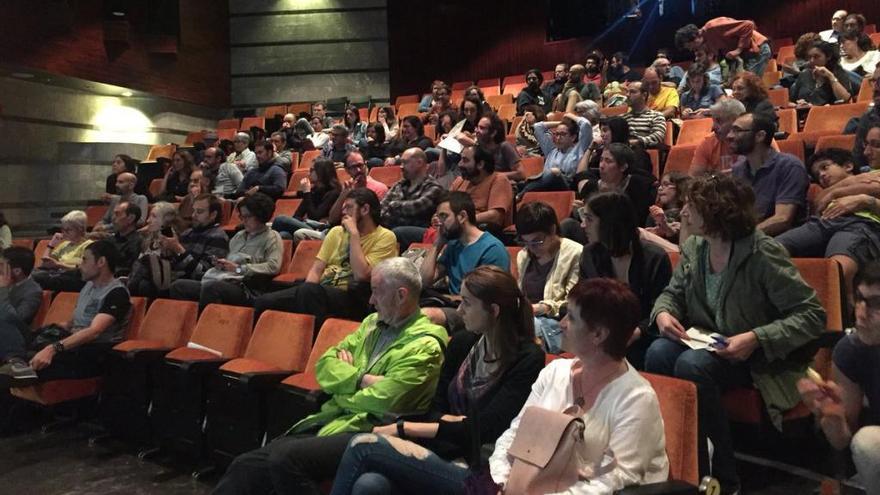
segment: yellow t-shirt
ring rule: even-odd
[[[649,96],[647,104],[650,109],[657,111],[662,111],[668,107],[674,107],[678,108],[680,106],[679,95],[675,88],[665,86],[661,86],[660,92],[655,96],[650,94]]]
[[[353,278],[349,254],[349,235],[342,226],[337,226],[330,229],[322,243],[320,250],[316,257],[326,264],[319,283],[345,289]],[[379,225],[370,235],[360,237],[360,244],[369,265],[373,267],[383,260],[398,255],[398,247],[396,238],[393,232]]]
[[[91,239],[83,239],[78,245],[74,245],[65,240],[60,243],[50,252],[50,256],[57,262],[65,265],[78,267],[81,264],[85,248],[93,242]]]

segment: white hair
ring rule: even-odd
[[[726,98],[724,99],[720,99],[710,107],[710,112],[712,116],[723,120],[729,118],[733,118],[738,117],[747,112],[742,102],[733,98]]]
[[[382,279],[383,283],[391,286],[395,288],[400,287],[406,287],[412,297],[418,298],[422,288],[422,283],[419,271],[411,260],[403,257],[393,257],[384,260],[374,267],[373,271],[379,274]]]
[[[245,132],[239,132],[235,134],[234,140],[237,141],[241,141],[250,144],[251,138],[249,134]]]
[[[63,216],[61,220],[61,225],[66,225],[80,229],[82,232],[86,232],[87,228],[87,223],[88,219],[87,215],[84,211],[80,210],[73,210]]]
[[[574,108],[575,112],[584,116],[590,121],[591,125],[597,124],[601,118],[601,114],[598,103],[590,99],[586,99],[577,103]]]

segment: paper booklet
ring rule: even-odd
[[[445,139],[441,140],[437,145],[439,147],[453,153],[460,154],[463,149],[463,145],[459,142],[457,138],[466,122],[467,121],[463,119],[452,128]]]
[[[714,352],[720,347],[726,346],[726,339],[723,335],[716,333],[711,333],[704,330],[693,327],[690,327],[686,332],[690,340],[682,340],[683,343],[692,349],[697,350],[704,349],[710,352]]]
[[[199,344],[194,342],[188,342],[187,348],[195,349],[207,352],[215,355],[218,357],[223,357],[221,352]]]

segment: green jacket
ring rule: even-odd
[[[680,261],[668,286],[655,302],[651,317],[653,322],[658,313],[665,311],[676,317],[685,328],[696,327],[730,336],[754,330],[761,347],[747,360],[754,383],[761,394],[774,425],[781,430],[783,413],[796,405],[801,400],[796,388],[796,381],[802,377],[812,357],[803,352],[794,352],[819,336],[824,330],[826,322],[825,313],[818,301],[815,291],[805,283],[783,247],[762,232],[757,232],[734,242],[732,255],[719,291],[720,303],[718,315],[714,315],[707,301],[705,280],[708,243],[703,237],[693,236],[682,245]]]
[[[368,361],[378,335],[377,314],[372,314],[365,318],[359,328],[337,345],[330,348],[321,356],[316,366],[316,378],[323,391],[331,396],[322,406],[319,412],[305,418],[292,427],[288,433],[298,433],[321,425],[318,436],[332,435],[337,433],[369,431],[388,412],[422,412],[429,408],[435,392],[448,338],[445,329],[432,323],[421,312],[406,324],[400,334],[368,369]],[[359,382],[364,374],[382,375],[384,379],[366,388],[360,389]],[[354,363],[350,365],[336,357],[339,350],[347,350],[353,355]]]

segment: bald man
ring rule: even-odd
[[[568,113],[574,112],[574,106],[579,102],[586,99],[601,102],[601,93],[596,84],[584,82],[585,69],[584,65],[576,64],[571,66],[568,80],[559,94],[554,101],[553,106],[554,111],[562,111]]]
[[[825,30],[819,33],[820,38],[824,41],[832,43],[840,43],[840,37],[844,31],[844,21],[848,15],[847,10],[839,10],[834,12],[831,19],[831,29]]]
[[[148,210],[148,201],[146,196],[134,193],[134,188],[138,178],[132,173],[126,172],[117,176],[116,187],[119,194],[112,196],[107,211],[101,220],[93,229],[96,232],[109,232],[114,230],[113,221],[113,214],[114,210],[119,203],[124,202],[137,206],[140,210],[140,217],[138,220],[139,227],[145,223]]]
[[[642,81],[642,87],[647,91],[648,95],[647,105],[649,109],[662,113],[665,118],[669,119],[676,116],[680,104],[678,92],[675,87],[670,87],[662,84],[662,79],[656,69],[652,68],[645,69]]]

